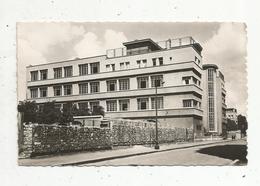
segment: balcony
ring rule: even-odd
[[[194,69],[199,72],[201,71],[200,67],[194,62],[193,61],[190,61],[186,62],[176,63],[172,64],[153,67],[137,68],[133,69],[121,70],[110,72],[106,72],[95,74],[90,74],[83,76],[75,76],[67,78],[53,79],[42,80],[36,81],[28,81],[27,83],[27,87],[43,86],[59,84],[88,81],[97,81],[106,80],[110,78],[115,78],[128,77],[142,75],[154,74],[159,73],[173,71],[178,71],[188,69]]]
[[[121,98],[125,98],[145,96],[153,96],[155,93],[155,88],[148,88],[146,89],[139,89],[123,91],[105,92],[101,92],[92,94],[78,95],[63,96],[55,97],[35,98],[28,100],[34,100],[38,103],[43,103],[47,101],[51,101],[62,102],[71,101],[92,100],[103,100],[113,98],[117,98],[115,99]],[[191,93],[196,92],[202,95],[202,89],[198,87],[195,85],[183,85],[179,86],[163,87],[158,88],[158,95],[164,95],[177,94],[185,92],[189,92]]]
[[[107,50],[106,52],[107,58],[112,58],[125,56],[130,55],[134,55],[147,53],[152,52],[156,50],[160,50],[169,49],[177,47],[189,45],[193,45],[200,54],[202,50],[202,48],[199,43],[196,42],[192,37],[188,36],[189,37],[183,37],[174,39],[170,39],[157,42],[156,43],[151,40],[152,39],[137,40],[129,42],[127,42],[128,45],[126,45],[126,47],[111,49]],[[150,45],[139,47],[129,49],[127,48],[130,44],[135,45],[146,42],[146,44],[149,40],[150,44]]]
[[[164,109],[158,110],[158,116],[161,117],[180,116],[192,116],[196,115],[197,116],[203,116],[203,111],[199,109],[193,108],[177,108],[175,109]],[[137,111],[118,112],[106,112],[106,114],[108,117],[119,118],[127,118],[131,119],[136,118],[134,119],[143,118],[147,118],[151,117],[155,115],[155,110],[139,110]]]

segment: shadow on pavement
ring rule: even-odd
[[[242,165],[247,164],[247,158],[246,160],[247,152],[247,146],[245,145],[225,145],[221,146],[215,146],[211,147],[203,148],[197,151],[199,153],[216,156],[219,157],[227,159],[235,160],[237,159],[240,161],[235,165]]]

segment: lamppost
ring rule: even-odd
[[[159,149],[161,147],[159,147],[158,132],[158,110],[157,95],[157,87],[161,85],[162,84],[164,84],[164,82],[163,82],[159,79],[157,80],[155,80],[155,111],[156,109],[155,121],[156,123],[155,122],[156,127],[155,125],[156,132],[155,130],[156,134],[155,147],[155,149]]]

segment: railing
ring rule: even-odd
[[[158,45],[163,49],[169,49],[175,47],[186,45],[194,44],[197,42],[190,36],[186,37],[178,38],[174,39],[170,39],[157,42]],[[131,51],[127,51],[126,47],[121,47],[123,48],[108,49],[106,52],[107,57],[110,58],[125,56],[130,55],[140,54],[147,53],[151,52],[151,51],[147,49],[141,48],[132,49]]]

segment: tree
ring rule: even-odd
[[[241,132],[242,134],[246,135],[246,130],[248,129],[248,125],[247,118],[244,116],[240,114],[240,116],[239,114],[237,118],[238,120],[238,128]]]
[[[51,124],[59,122],[61,115],[61,111],[59,109],[55,108],[55,101],[51,101],[53,102],[47,102],[43,104],[42,109],[39,109],[37,116],[37,119],[38,123]]]
[[[233,120],[227,119],[227,131],[234,131],[238,130],[238,128],[236,122]]]
[[[24,122],[28,124],[30,122],[37,122],[37,113],[38,109],[37,105],[35,101],[20,101],[17,108],[18,108],[18,112],[22,113],[23,117],[22,118],[22,122]]]

